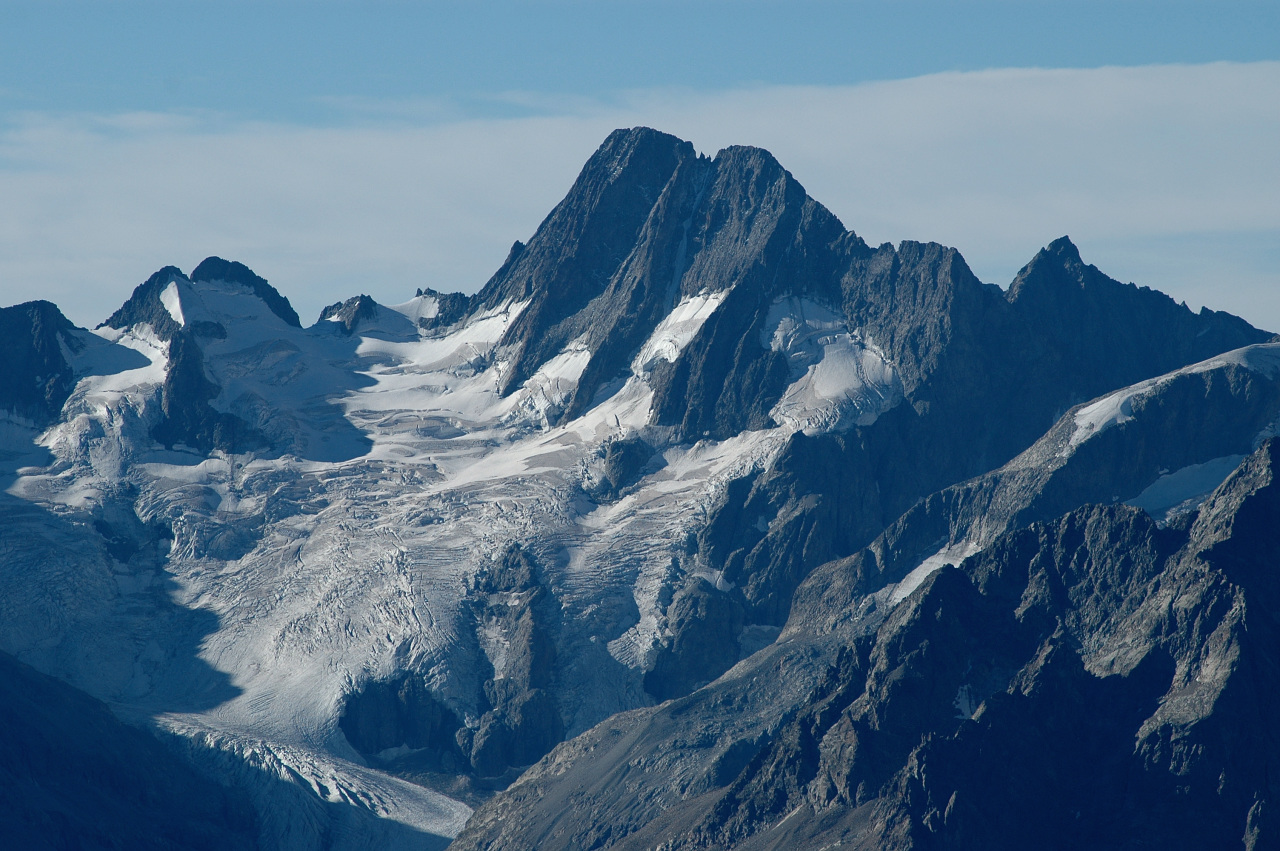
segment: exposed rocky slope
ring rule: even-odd
[[[690,697],[613,719],[561,747],[473,817],[457,848],[1079,848],[1267,848],[1280,840],[1271,811],[1280,742],[1267,718],[1280,687],[1274,561],[1280,549],[1280,495],[1276,483],[1276,440],[1268,439],[1193,513],[1162,529],[1141,509],[1120,505],[1082,507],[1051,521],[998,535],[980,554],[934,572],[899,603],[888,595],[835,624],[821,592],[801,593],[784,639]]]
[[[533,848],[562,829],[565,843],[703,842],[776,841],[775,806],[830,799],[817,822],[795,816],[815,836],[873,800],[926,735],[952,735],[936,707],[918,706],[852,793],[831,762],[831,790],[820,793],[808,768],[779,768],[785,788],[766,785],[765,753],[780,766],[811,745],[790,724],[819,711],[821,732],[865,693],[876,666],[905,663],[876,637],[940,591],[977,608],[948,627],[992,670],[981,698],[1058,671],[1071,643],[1002,609],[1007,600],[942,567],[1091,503],[1131,502],[1161,522],[1152,536],[1187,535],[1200,502],[1252,451],[1280,412],[1270,335],[1226,314],[1190,311],[1162,294],[1107,279],[1062,238],[1039,253],[1007,290],[977,281],[955,249],[920,242],[869,247],[818,203],[764,150],[733,147],[707,158],[672,136],[641,128],[612,133],[541,228],[472,296],[421,288],[404,304],[382,305],[363,295],[332,305],[307,329],[282,295],[244,265],[210,257],[189,274],[161,268],[96,332],[72,327],[52,306],[22,305],[0,316],[17,323],[5,354],[27,372],[3,392],[0,648],[110,703],[123,717],[156,723],[193,765],[248,794],[257,814],[257,842],[271,848],[442,847],[478,804],[546,755],[532,774],[476,818],[469,842]],[[622,740],[639,763],[611,763],[598,748]],[[577,802],[548,829],[554,802]],[[1140,513],[1109,505],[1107,524]]]

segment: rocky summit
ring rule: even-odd
[[[765,150],[734,146],[709,157],[664,132],[638,128],[611,133],[546,220],[473,295],[420,287],[393,306],[356,293],[305,328],[285,296],[245,265],[211,256],[189,273],[165,265],[95,330],[77,328],[47,301],[0,309],[0,478],[0,690],[6,697],[0,771],[21,793],[0,816],[0,838],[29,847],[255,847],[267,849],[903,849],[1280,847],[1280,754],[1270,716],[1280,694],[1280,498],[1274,478],[1280,421],[1280,339],[1224,312],[1192,311],[1159,292],[1107,278],[1066,237],[1049,242],[1006,287],[978,281],[956,249],[930,243],[867,244],[823,207]]]

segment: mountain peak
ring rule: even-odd
[[[9,411],[42,423],[55,418],[74,387],[75,379],[63,353],[60,341],[70,347],[78,345],[65,335],[75,327],[53,303],[39,300],[0,309],[0,361],[6,366],[0,377],[0,410]]]
[[[123,330],[144,323],[149,324],[158,338],[164,340],[170,340],[182,327],[174,318],[162,301],[161,295],[169,284],[177,280],[187,280],[179,267],[169,265],[153,273],[146,281],[136,287],[128,300],[99,326]]]
[[[364,293],[341,302],[337,302],[326,307],[322,310],[318,322],[328,320],[338,323],[347,335],[352,334],[358,326],[362,320],[372,320],[377,318],[379,305],[373,298]]]
[[[611,132],[600,146],[589,162],[597,160],[606,161],[610,160],[619,161],[636,154],[644,155],[659,150],[665,150],[675,147],[693,147],[690,143],[675,136],[646,126],[639,126],[630,128],[620,128]]]
[[[1065,260],[1082,263],[1078,248],[1072,241],[1069,236],[1065,235],[1050,243],[1042,252],[1058,256]]]
[[[1085,283],[1084,269],[1093,269],[1084,264],[1078,249],[1068,236],[1062,236],[1039,250],[1031,260],[1021,269],[1010,287],[1008,294],[1010,301],[1017,301],[1032,293],[1083,287]]]
[[[216,256],[210,256],[200,263],[191,274],[190,279],[193,283],[200,282],[225,281],[238,284],[251,290],[280,318],[288,324],[298,328],[302,327],[300,319],[286,297],[281,294],[265,280],[243,264],[235,261],[228,261]]]
[[[171,284],[186,286],[190,283],[225,281],[239,286],[251,292],[261,300],[269,310],[287,324],[300,328],[302,323],[286,298],[265,280],[241,263],[227,261],[217,257],[209,257],[197,266],[188,279],[177,266],[166,266],[154,273],[134,290],[129,299],[100,326],[123,330],[143,323],[149,324],[159,339],[170,340],[184,325],[181,304],[166,303],[164,294]],[[201,323],[201,330],[214,332],[218,336],[225,334],[225,329],[214,328],[218,323]]]

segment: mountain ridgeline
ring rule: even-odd
[[[152,719],[182,768],[145,753],[187,788],[214,781],[236,787],[191,810],[193,836],[218,845],[217,812],[228,813],[226,842],[267,848],[456,847],[463,849],[907,849],[1280,847],[1280,750],[1267,710],[1279,698],[1276,443],[1280,428],[1280,340],[1242,320],[1106,277],[1064,236],[1038,252],[1006,289],[977,280],[957,250],[933,243],[867,244],[808,194],[766,150],[732,146],[709,158],[670,134],[640,127],[612,132],[543,223],[474,295],[421,288],[397,306],[361,294],[331,305],[307,328],[282,294],[245,265],[210,256],[190,273],[162,267],[95,331],[77,328],[47,301],[0,309],[0,408],[7,413],[1,600],[0,651],[86,691],[130,719]],[[79,705],[95,719],[72,744],[98,761],[121,760],[102,704],[39,681],[58,725]],[[54,799],[73,784],[54,772],[39,804],[72,842],[97,836]],[[19,689],[38,675],[14,663],[0,666],[0,687]]]
[[[968,436],[981,438],[976,455],[956,467],[994,466],[1021,449],[1066,408],[1104,392],[1270,336],[1232,315],[1203,310],[1198,315],[1161,293],[1115,282],[1084,262],[1065,236],[1036,255],[1007,291],[977,281],[957,251],[935,244],[867,245],[806,192],[772,156],[759,148],[730,147],[711,160],[672,136],[644,128],[613,133],[585,166],[578,180],[525,246],[517,242],[505,264],[465,307],[439,316],[438,325],[485,307],[529,301],[500,343],[508,352],[502,387],[508,394],[572,341],[582,339],[592,356],[561,416],[581,414],[610,382],[624,375],[644,340],[677,303],[700,292],[731,293],[694,342],[657,378],[653,422],[675,427],[681,439],[725,438],[745,429],[772,426],[768,413],[791,380],[782,354],[756,344],[773,302],[781,297],[808,297],[832,307],[884,351],[900,375],[915,414],[968,421],[987,412]],[[1014,433],[989,427],[1001,404],[1031,391],[1034,415]]]

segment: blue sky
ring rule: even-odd
[[[326,303],[363,291],[386,303],[404,300],[416,286],[473,290],[498,266],[512,240],[527,238],[610,128],[644,122],[689,138],[705,153],[736,143],[766,146],[851,228],[872,242],[927,238],[958,246],[981,278],[1004,285],[1038,247],[1067,232],[1104,272],[1280,328],[1280,16],[1275,2],[696,2],[357,3],[353,2],[8,2],[0,5],[0,198],[0,302],[51,297],[77,322],[95,325],[153,270],[171,262],[188,270],[209,253],[242,259],[278,286],[309,319]]]
[[[466,114],[510,114],[503,95],[517,91],[605,98],[620,90],[657,87],[717,89],[762,85],[844,85],[936,73],[1006,67],[1075,67],[1280,59],[1280,6],[1272,2],[1198,2],[1003,0],[999,2],[856,2],[719,0],[563,2],[222,2],[79,2],[6,0],[0,58],[8,108],[108,111],[216,110],[247,118],[325,123],[349,118],[342,100],[442,99]]]

